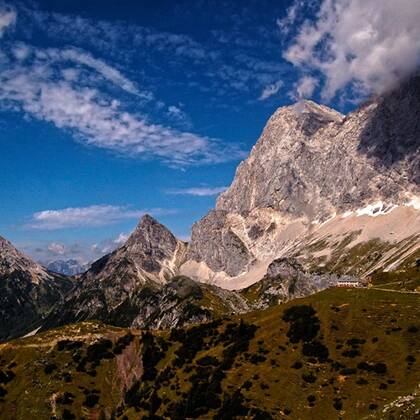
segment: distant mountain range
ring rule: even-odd
[[[66,260],[57,260],[49,262],[46,266],[47,270],[56,273],[71,276],[80,274],[84,272],[89,268],[89,264],[83,264],[78,261],[74,259],[70,259]]]
[[[194,225],[190,244],[180,241],[164,226],[148,215],[144,216],[124,245],[92,264],[88,269],[74,260],[53,262],[45,269],[20,253],[5,239],[0,239],[0,339],[5,340],[39,329],[43,330],[85,320],[99,320],[116,326],[166,328],[207,321],[220,316],[239,314],[268,307],[293,298],[305,296],[336,284],[340,275],[366,282],[377,273],[414,268],[420,259],[420,194],[419,190],[420,144],[420,77],[415,77],[396,90],[365,104],[347,116],[308,100],[275,111],[247,159],[239,165],[232,186],[219,197],[215,209]]]

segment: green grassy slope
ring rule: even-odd
[[[115,328],[92,322],[67,326],[32,337],[0,345],[0,419],[99,418],[157,419],[214,418],[224,419],[239,418],[267,419],[271,418],[316,419],[411,418],[420,407],[418,399],[410,397],[400,404],[394,402],[413,393],[420,382],[419,295],[373,290],[330,289],[315,295],[262,311],[182,329],[169,331],[133,331]]]
[[[402,268],[396,271],[386,272],[378,271],[372,274],[371,278],[371,282],[374,287],[393,290],[412,291],[420,291],[420,265],[416,265],[410,267]]]

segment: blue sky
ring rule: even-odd
[[[373,91],[379,93],[396,82],[383,65],[397,57],[380,57],[379,64],[373,61],[370,73],[357,62],[368,62],[371,53],[391,39],[384,23],[377,19],[379,36],[360,37],[360,32],[370,25],[369,16],[387,17],[395,11],[389,5],[381,12],[372,0],[354,0],[357,9],[340,0],[347,14],[335,16],[329,1],[153,1],[44,1],[0,1],[0,166],[0,233],[40,261],[73,257],[86,260],[94,258],[118,245],[135,226],[142,213],[150,212],[180,237],[188,238],[192,224],[214,206],[216,195],[231,183],[237,165],[247,154],[259,136],[268,118],[277,108],[304,98],[314,98],[346,113]],[[409,22],[401,22],[401,27],[416,39],[415,13]],[[363,41],[346,43],[340,31],[343,27]],[[410,72],[418,63],[409,60],[395,75]],[[409,44],[407,55],[418,56],[418,46]],[[419,9],[411,0],[403,0],[411,9]],[[334,24],[334,16],[342,20],[341,25]],[[362,8],[366,22],[357,15]],[[336,47],[348,52],[343,58]]]

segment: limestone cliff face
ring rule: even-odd
[[[278,109],[268,122],[260,138],[245,161],[240,164],[231,187],[220,195],[215,209],[193,226],[192,239],[188,255],[189,260],[182,268],[183,272],[195,278],[204,277],[208,281],[227,287],[239,287],[257,281],[273,259],[285,255],[308,256],[308,247],[318,242],[317,255],[313,252],[317,264],[326,265],[340,243],[345,254],[353,246],[376,239],[395,245],[395,250],[387,249],[389,258],[376,265],[371,264],[356,271],[358,275],[365,275],[372,269],[398,262],[398,256],[403,250],[409,256],[418,251],[420,224],[418,213],[420,170],[420,77],[414,77],[398,89],[373,100],[346,116],[326,107],[307,101]],[[412,232],[405,232],[404,217],[409,217]],[[375,229],[368,229],[374,219]],[[400,221],[394,219],[397,213]],[[310,263],[311,255],[305,261]]]
[[[0,341],[16,337],[31,332],[43,318],[48,311],[50,307],[62,299],[65,293],[71,289],[73,285],[72,281],[48,272],[38,264],[20,252],[6,239],[0,237]]]

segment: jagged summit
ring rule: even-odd
[[[159,225],[165,229],[166,229],[166,227],[160,223],[153,217],[150,214],[146,213],[141,217],[137,226],[133,233],[139,230],[147,229],[151,226]]]
[[[325,105],[319,104],[311,100],[302,100],[290,106],[281,107],[275,112],[274,117],[277,114],[281,114],[286,112],[293,115],[298,118],[305,114],[309,114],[318,117],[326,122],[341,122],[345,116],[336,110]]]
[[[269,207],[290,214],[306,216],[309,220],[322,219],[342,210],[352,210],[379,200],[401,203],[406,199],[406,192],[418,194],[419,161],[420,127],[418,116],[420,112],[420,90],[418,78],[414,78],[408,83],[352,113],[345,118],[330,108],[307,101],[277,110],[267,124],[260,138],[247,159],[238,168],[233,183],[217,200],[216,210],[246,212],[258,207]]]
[[[172,259],[177,249],[179,242],[173,234],[162,224],[146,213],[141,219],[137,227],[129,237],[126,242],[121,248],[117,255],[129,256],[137,267],[151,273],[159,273],[162,268],[162,264],[163,260],[168,260]]]
[[[106,322],[115,322],[119,325],[125,324],[129,325],[138,315],[141,319],[139,310],[147,310],[147,304],[142,301],[152,294],[157,294],[179,272],[179,266],[185,261],[186,244],[176,239],[174,235],[163,225],[149,215],[144,215],[136,228],[124,244],[116,250],[93,263],[88,271],[82,275],[78,283],[78,287],[70,294],[62,307],[58,307],[48,318],[46,326],[50,327],[64,324],[82,319],[100,319]]]

